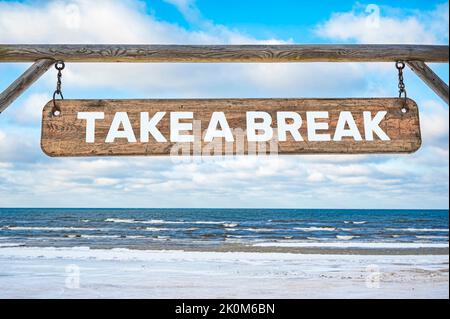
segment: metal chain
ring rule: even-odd
[[[407,97],[406,86],[404,82],[404,78],[403,71],[406,65],[405,64],[403,61],[399,61],[396,63],[396,67],[398,70],[398,74],[399,82],[398,86],[399,90],[399,96],[401,99],[402,95],[406,100]]]
[[[65,67],[65,63],[62,61],[58,61],[54,64],[57,71],[58,69],[57,78],[57,82],[55,91],[53,94],[53,112],[55,116],[56,114],[60,112],[60,108],[56,105],[56,96],[59,95],[63,101],[63,99],[64,99],[62,91],[62,71]]]
[[[409,109],[407,103],[407,95],[406,86],[404,82],[404,77],[403,70],[404,70],[406,66],[405,62],[401,61],[397,61],[399,62],[396,62],[396,67],[398,71],[398,78],[399,82],[398,86],[399,90],[399,98],[403,98],[403,105],[401,109],[402,114],[403,113],[407,113]]]

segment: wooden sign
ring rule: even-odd
[[[43,114],[41,147],[48,156],[116,156],[155,155],[217,155],[250,154],[352,154],[375,153],[412,153],[420,148],[421,142],[418,108],[414,101],[407,99],[407,108],[403,109],[404,99],[229,99],[175,100],[68,100],[56,101],[61,114],[53,114],[52,100],[44,107]]]

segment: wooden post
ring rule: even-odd
[[[418,61],[408,61],[407,63],[412,70],[439,96],[449,105],[449,86],[433,72],[433,70],[428,67],[424,62]]]
[[[0,114],[16,99],[37,80],[55,63],[53,59],[42,59],[37,61],[29,68],[15,81],[3,92],[0,95]]]

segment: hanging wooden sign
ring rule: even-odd
[[[405,107],[404,100],[396,98],[380,99],[234,99],[170,100],[60,100],[56,102],[60,112],[54,113],[52,100],[44,107],[43,114],[41,147],[48,156],[90,156],[189,155],[278,154],[354,154],[377,153],[412,153],[420,148],[421,142],[418,107],[414,101],[408,99]]]

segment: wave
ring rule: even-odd
[[[338,229],[334,227],[307,227],[305,228],[294,228],[294,230],[299,230],[307,232],[320,231],[335,231]]]
[[[12,226],[8,226],[3,229],[9,230],[22,231],[74,231],[97,231],[104,230],[106,229],[96,228],[92,228],[72,227],[27,227],[17,226],[10,227]]]
[[[234,228],[240,225],[236,223],[226,223],[222,225],[226,228]]]
[[[166,241],[170,240],[170,236],[155,236],[157,237],[153,239],[159,240],[163,240]]]
[[[321,242],[317,243],[309,242],[272,242],[268,243],[257,243],[252,246],[259,247],[274,247],[297,248],[334,248],[347,249],[351,248],[366,249],[408,249],[431,248],[448,248],[450,244],[432,243],[391,243],[375,242],[371,243],[367,242]]]
[[[227,226],[230,227],[235,227],[238,225],[233,223],[228,223],[225,221],[170,221],[158,219],[146,220],[125,219],[115,218],[109,218],[104,220],[106,222],[120,223],[139,224],[194,224],[203,224],[224,225],[237,225],[235,226]]]
[[[143,229],[146,231],[156,232],[163,231],[168,231],[173,230],[175,229],[165,228],[161,228],[151,227],[147,227]]]
[[[358,225],[365,224],[368,222],[366,221],[344,221],[345,224],[353,224]]]
[[[69,235],[66,237],[71,238],[84,238],[88,239],[101,238],[125,238],[125,236],[115,235]]]
[[[277,230],[278,229],[264,228],[243,228],[240,230],[243,230],[251,232],[273,232]]]
[[[113,218],[109,218],[104,220],[105,222],[122,223],[136,223],[138,222],[133,219],[121,219]]]
[[[449,236],[415,236],[416,238],[421,239],[447,239],[448,241],[449,237]]]
[[[449,229],[435,228],[437,229],[429,228],[386,228],[386,230],[391,231],[395,231],[414,232],[449,232]]]
[[[228,222],[222,221],[196,221],[194,222],[186,222],[184,223],[199,224],[204,224],[221,225],[225,224]]]
[[[353,236],[349,235],[347,236],[341,235],[337,235],[336,238],[340,240],[351,240],[355,238],[359,238],[359,236]]]
[[[0,243],[0,248],[4,248],[17,247],[24,246],[24,244],[20,243]]]
[[[316,241],[322,241],[329,240],[329,238],[325,238],[311,237],[306,237],[307,240]]]

